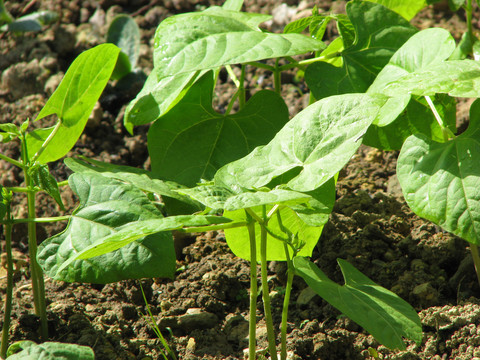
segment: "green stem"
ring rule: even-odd
[[[247,229],[249,234],[250,244],[250,303],[249,326],[249,360],[255,360],[256,356],[256,310],[257,298],[258,294],[257,275],[256,247],[255,228],[255,224],[252,219],[247,225]],[[247,218],[251,219],[247,211]]]
[[[259,62],[248,62],[250,63],[246,63],[246,65],[250,65],[255,67],[260,68],[273,72],[275,71],[275,67],[270,65]]]
[[[261,245],[260,243],[261,267],[262,293],[264,307],[265,319],[267,330],[267,335],[269,346],[269,350],[271,359],[278,359],[276,348],[276,338],[273,325],[273,318],[272,318],[270,301],[268,281],[267,272],[267,232],[263,224],[261,227]],[[266,209],[263,205],[263,211],[264,213],[263,218],[266,219]]]
[[[10,158],[0,153],[0,159],[8,162],[22,169],[24,169],[24,164],[16,160]]]
[[[13,224],[28,223],[32,222],[35,223],[47,223],[61,221],[69,220],[71,216],[69,215],[65,215],[67,216],[48,217],[36,218],[32,218],[14,219],[10,222]],[[7,222],[1,221],[0,220],[0,224],[6,223]]]
[[[470,43],[472,44],[472,48],[474,43],[474,38],[472,20],[472,16],[473,12],[472,7],[472,0],[467,0],[465,8],[466,14],[467,29],[467,33],[470,38]]]
[[[297,67],[298,68],[314,63],[314,62],[326,60],[337,57],[341,55],[341,52],[337,52],[333,53],[308,59],[293,63],[290,63],[279,67],[280,71],[283,71]]]
[[[288,253],[288,246],[284,243],[285,250],[287,257],[287,262],[288,266],[287,271],[287,280],[284,299],[282,312],[281,335],[281,360],[287,360],[287,350],[286,345],[287,329],[288,309],[289,305],[291,292],[293,281],[294,274],[293,265]]]
[[[48,326],[46,312],[45,292],[44,285],[43,273],[36,260],[37,250],[36,222],[28,222],[28,240],[31,278],[34,301],[35,313],[40,318],[41,332],[41,336],[43,340],[48,340]],[[27,170],[24,173],[26,188],[30,190],[27,193],[27,202],[28,218],[32,219],[36,218],[35,200],[36,196],[36,192],[34,189],[32,180]],[[24,168],[27,169],[29,165],[25,135],[22,142],[22,159],[24,164]]]
[[[242,64],[241,68],[241,72],[240,83],[238,89],[239,97],[238,95],[239,103],[239,109],[241,109],[244,107],[246,100],[245,81],[245,65]]]
[[[441,128],[443,133],[444,141],[448,141],[451,138],[455,137],[455,136],[445,125],[443,120],[437,110],[433,102],[430,97],[431,96],[425,96],[425,98],[434,115],[434,116]]]
[[[233,71],[232,67],[229,65],[225,65],[226,70],[228,74],[234,83],[237,88],[241,87],[240,86],[240,82],[237,77]]]
[[[42,145],[35,155],[32,158],[30,163],[32,164],[36,163],[35,162],[40,156],[47,147],[49,143],[50,143],[57,133],[60,128],[62,124],[62,122],[61,121],[57,122],[57,123],[52,131]]]
[[[243,221],[238,221],[240,222],[234,222],[216,225],[207,226],[191,227],[186,228],[177,230],[179,231],[187,233],[203,232],[215,230],[230,229],[232,228],[243,227],[247,225],[247,222]]]
[[[478,246],[474,244],[470,244],[470,248],[472,255],[474,263],[475,269],[477,275],[477,279],[480,285],[480,257],[479,253]]]
[[[279,70],[279,59],[277,58],[275,62],[275,69],[273,73],[274,75],[274,87],[276,93],[281,94],[281,70]]]
[[[57,183],[58,187],[67,186],[68,184],[68,180],[65,180]]]
[[[11,239],[12,231],[12,226],[13,226],[11,222],[7,222],[4,226],[5,241],[5,245],[7,272],[7,283],[5,300],[4,315],[4,319],[2,331],[1,345],[0,352],[0,356],[2,359],[6,358],[6,353],[8,348],[9,340],[9,331],[11,320],[11,314],[13,294],[13,263]],[[7,204],[6,217],[7,220],[11,220],[11,212],[10,203],[8,200]]]

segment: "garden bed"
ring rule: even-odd
[[[363,145],[339,175],[335,206],[311,259],[333,280],[343,282],[336,258],[345,259],[374,281],[408,301],[420,315],[424,333],[422,345],[409,342],[406,351],[391,351],[377,343],[374,338],[311,291],[299,276],[294,279],[289,318],[287,343],[291,359],[369,359],[368,347],[376,348],[382,359],[480,359],[480,290],[466,242],[413,214],[403,198],[395,173],[397,152],[381,151]],[[156,322],[180,359],[241,359],[248,345],[249,263],[232,255],[222,231],[175,236],[178,271],[175,279],[148,279],[99,285],[60,282],[46,278],[47,309],[51,340],[91,346],[98,360],[161,358],[161,344],[145,317],[147,311],[140,284]],[[83,51],[105,41],[106,23],[117,13],[132,14],[141,29],[142,46],[139,66],[148,74],[152,68],[151,39],[160,21],[171,15],[205,8],[215,2],[188,0],[155,2],[141,1],[24,1],[6,4],[14,18],[36,10],[54,10],[60,14],[59,22],[40,32],[22,34],[0,33],[0,70],[2,74],[0,93],[0,123],[20,122],[35,118],[75,57]],[[82,155],[103,161],[149,169],[146,139],[147,126],[136,127],[133,138],[123,127],[123,116],[126,106],[143,85],[134,83],[128,88],[121,89],[108,85],[81,138],[68,156]],[[14,306],[12,317],[11,341],[30,339],[39,343],[39,320],[34,314],[28,267],[26,226],[16,225],[14,229],[15,256],[18,269],[15,275]],[[344,12],[344,2],[292,2],[279,6],[275,0],[245,1],[244,10],[276,15],[268,27],[274,30],[280,29],[295,16],[316,5],[323,11]],[[422,12],[411,22],[421,28],[442,26],[458,38],[466,26],[460,13],[453,14],[441,3]],[[280,325],[286,266],[280,262],[270,262],[268,276],[272,300],[274,324]],[[282,92],[292,117],[308,104],[308,95],[291,71],[283,80]],[[234,84],[221,73],[215,101],[217,109],[224,109],[235,90]],[[272,87],[273,80],[267,71],[247,72],[247,80],[252,90]],[[20,173],[7,163],[1,163],[0,181],[3,186],[13,186],[22,180]],[[56,216],[62,214],[55,202],[46,196],[39,196],[37,216]],[[260,300],[257,307],[259,348],[267,348],[266,329]],[[36,226],[41,241],[61,231],[66,222]],[[59,180],[66,180],[70,172],[61,160],[50,165],[53,174]],[[61,195],[69,214],[77,205],[74,193],[65,186]],[[18,142],[2,145],[1,153],[14,158],[19,156]],[[466,121],[467,102],[460,102],[457,110],[459,126]],[[16,217],[25,217],[26,198],[14,205]],[[332,36],[336,30],[332,25],[326,32]]]

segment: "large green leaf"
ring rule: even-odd
[[[437,141],[441,141],[443,133],[426,101],[420,97],[414,96],[410,102],[411,94],[403,92],[399,94],[393,94],[383,107],[364,139],[365,144],[388,150],[400,149],[405,139],[412,134],[421,133]],[[383,93],[388,85],[410,74],[443,62],[451,55],[455,48],[455,42],[449,32],[440,28],[433,28],[419,32],[411,37],[392,57],[389,62],[383,69],[369,88],[367,93]],[[438,96],[434,101],[436,108],[443,118],[445,123],[454,130],[456,121],[455,108],[455,100],[446,96]]]
[[[44,241],[38,248],[38,261],[48,276],[58,280],[100,283],[107,283],[132,278],[155,277],[172,277],[175,270],[175,255],[171,233],[160,233],[141,238],[114,252],[87,260],[76,260],[60,271],[62,264],[72,258],[99,239],[115,233],[123,226],[147,220],[162,218],[162,214],[141,190],[131,185],[120,182],[96,173],[75,173],[69,177],[69,184],[80,200],[80,206],[73,214],[65,231]]]
[[[474,244],[480,245],[480,169],[479,165],[480,153],[480,103],[477,99],[471,107],[469,128],[462,134],[447,142],[441,143],[435,142],[421,134],[413,135],[407,139],[401,150],[397,165],[397,174],[406,200],[411,209],[418,215],[434,222],[446,230],[451,232]]]
[[[281,130],[277,134],[273,140],[265,146],[256,148],[253,152],[241,159],[225,166],[219,170],[215,176],[215,184],[233,189],[240,187],[251,189],[259,188],[267,185],[274,179],[288,174],[289,179],[282,179],[282,183],[286,184],[291,190],[302,192],[315,190],[338,173],[359,147],[363,136],[386,100],[363,94],[346,94],[323,99],[311,105],[296,116]]]
[[[427,3],[425,0],[404,0],[400,1],[396,0],[367,0],[369,1],[381,4],[403,16],[406,19],[410,21],[419,11],[426,7]]]
[[[282,224],[294,234],[297,234],[299,241],[304,242],[303,246],[298,253],[303,256],[311,256],[313,250],[319,239],[323,226],[313,227],[308,225],[291,209],[287,207],[282,207],[280,211]],[[233,228],[224,230],[227,243],[229,247],[235,255],[246,260],[250,260],[250,240],[247,228],[243,227]],[[285,249],[284,242],[269,235],[267,237],[267,261],[283,261],[287,260]],[[235,222],[248,221],[245,210],[237,210],[233,211],[225,211],[223,215]],[[275,215],[268,223],[269,229],[279,236],[286,237],[286,234],[282,232]],[[260,259],[261,237],[261,232],[259,223],[255,223],[255,227],[257,258]],[[260,218],[262,215],[262,206],[251,208]],[[292,248],[288,247],[290,259],[294,253]],[[267,212],[273,207],[267,206]]]
[[[202,227],[206,229],[203,231],[208,231],[209,226],[229,223],[233,220],[221,216],[197,215],[181,215],[130,222],[117,228],[115,233],[94,239],[94,242],[77,253],[73,254],[65,261],[61,265],[58,269],[59,273],[72,265],[76,259],[89,259],[111,253],[147,236],[156,234],[160,232],[169,232],[173,230],[179,230],[193,227],[197,228]]]
[[[148,133],[148,148],[151,160],[152,171],[155,177],[175,181],[186,186],[193,186],[201,179],[211,179],[220,167],[247,154],[257,146],[267,143],[288,120],[288,109],[280,96],[272,91],[261,91],[255,94],[238,113],[227,115],[219,114],[212,109],[213,75],[209,72],[196,82],[180,102],[171,110],[152,125]]]
[[[142,89],[137,95],[135,99],[130,102],[125,111],[124,122],[125,128],[132,134],[134,126],[146,124],[154,121],[169,111],[183,96],[197,76],[195,72],[191,73],[186,73],[165,77],[159,80],[155,71],[152,71],[148,77]]]
[[[480,97],[480,62],[473,60],[452,60],[433,65],[428,68],[417,71],[405,76],[398,80],[387,85],[384,91],[385,94],[391,96],[408,93],[421,96],[429,95],[433,95],[437,93],[445,93],[455,97]]]
[[[302,257],[295,257],[294,262],[295,272],[301,276],[314,291],[337,309],[364,328],[378,341],[390,349],[406,349],[403,338],[414,340],[418,345],[422,340],[422,329],[420,320],[416,312],[409,304],[392,292],[380,286],[371,280],[344,260],[338,259],[339,264],[346,284],[342,286],[332,281],[313,263]]]
[[[32,341],[25,340],[12,344],[8,349],[7,354],[8,360],[64,360],[94,360],[94,352],[90,347],[73,344],[54,342],[46,342],[41,344],[37,344]]]
[[[58,88],[54,92],[38,115],[37,120],[56,113],[61,125],[45,149],[37,160],[43,163],[57,160],[65,155],[75,144],[82,132],[95,104],[100,96],[110,77],[115,66],[120,49],[112,44],[102,44],[84,52],[78,56],[69,68]],[[41,147],[46,139],[52,132],[54,127],[35,130],[27,135],[27,144],[29,156],[34,156]]]
[[[258,24],[271,18],[265,15],[225,10],[219,7],[212,7],[202,12],[182,14],[170,17],[161,22],[155,34],[154,55],[154,70],[159,78],[206,69],[213,69],[225,64],[245,63],[264,59],[291,56],[321,50],[324,46],[322,42],[299,34],[274,34],[262,31],[258,28]]]
[[[189,197],[181,194],[177,190],[185,187],[172,181],[165,181],[154,178],[151,172],[142,169],[102,162],[86,158],[81,159],[67,158],[64,162],[69,168],[75,172],[83,173],[87,172],[100,173],[105,177],[112,178],[134,186],[145,192],[149,192],[175,199],[185,203],[193,207],[198,211],[202,210],[201,206]]]
[[[364,137],[363,144],[385,150],[400,150],[404,142],[410,135],[420,133],[435,141],[443,142],[443,132],[426,100],[423,97],[413,96],[406,107],[398,117],[397,110],[403,106],[401,105],[395,110],[390,107],[391,113],[386,115],[387,106],[382,107],[381,112],[377,118],[380,122],[384,122],[384,119],[390,117],[396,117],[394,121],[384,125],[372,124]],[[456,126],[456,103],[455,99],[447,95],[439,94],[431,99],[443,121],[452,132],[455,132]],[[387,104],[393,100],[398,100],[403,101],[401,97],[391,98]]]
[[[341,53],[344,65],[340,68],[325,62],[317,62],[308,67],[305,73],[305,79],[315,98],[320,99],[332,95],[356,92],[365,92],[383,67],[387,64],[390,58],[417,30],[402,17],[396,13],[382,5],[366,1],[350,1],[346,7],[346,12],[355,30],[355,41],[351,45],[344,41],[345,48]]]

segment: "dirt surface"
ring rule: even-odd
[[[369,359],[368,347],[376,348],[382,359],[480,359],[480,292],[466,242],[415,216],[405,204],[395,175],[396,153],[362,147],[339,176],[336,205],[313,255],[313,260],[332,279],[341,283],[342,278],[335,259],[346,259],[377,283],[393,291],[406,300],[418,311],[423,324],[424,338],[420,347],[410,342],[406,351],[391,351],[381,346],[358,326],[310,291],[300,277],[294,279],[288,336],[289,359]],[[241,359],[247,346],[249,273],[248,263],[235,257],[229,250],[222,231],[177,239],[179,270],[175,280],[149,279],[104,285],[72,284],[45,279],[51,340],[92,346],[98,360],[135,359],[161,359],[160,342],[143,315],[147,312],[140,286],[141,282],[155,320],[180,359]],[[68,66],[80,52],[104,41],[107,22],[117,13],[132,14],[142,30],[140,67],[147,75],[152,69],[152,37],[159,22],[168,16],[223,3],[196,0],[126,1],[33,0],[5,3],[11,14],[16,17],[38,10],[56,10],[60,15],[59,22],[38,33],[19,35],[0,32],[0,123],[19,123],[28,118],[34,119],[60,81]],[[136,128],[135,136],[129,136],[121,124],[125,106],[141,87],[141,83],[122,90],[109,84],[83,135],[69,156],[82,155],[109,162],[147,168],[146,126]],[[15,278],[13,322],[11,332],[11,340],[38,340],[39,319],[34,315],[28,268],[26,229],[17,224],[14,234],[18,269]],[[288,1],[282,6],[275,0],[245,1],[246,11],[276,14],[268,27],[274,31],[315,4],[322,10],[343,11],[345,2]],[[466,28],[462,14],[451,14],[444,3],[424,10],[412,23],[421,28],[445,26],[457,39]],[[275,325],[279,325],[285,275],[285,264],[273,262],[268,267]],[[309,102],[292,73],[284,77],[284,94],[292,116]],[[6,187],[22,183],[20,172],[1,162],[0,183]],[[45,196],[39,196],[37,217],[59,215],[58,207]],[[219,85],[215,103],[221,111],[234,91],[231,81]],[[246,76],[252,88],[269,87],[272,81],[269,74],[260,71]],[[38,226],[40,241],[63,230],[65,222]],[[266,347],[266,330],[263,320],[263,308],[260,300],[257,307],[259,347]],[[58,180],[65,180],[69,173],[61,161],[50,165]],[[12,157],[19,156],[18,143],[10,143],[1,147],[2,153]],[[75,196],[67,189],[61,194],[70,212],[75,206]],[[16,216],[25,217],[26,200],[19,197],[14,210]],[[459,124],[465,123],[465,104],[459,107]],[[1,283],[0,290],[3,296],[5,284]],[[333,27],[327,31],[333,36]]]

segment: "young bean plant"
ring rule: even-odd
[[[0,219],[5,234],[5,250],[7,257],[7,285],[0,354],[0,358],[5,358],[7,353],[12,302],[13,276],[12,241],[12,227],[17,224],[26,223],[28,228],[28,242],[30,265],[30,273],[33,291],[35,312],[40,318],[42,340],[48,340],[48,330],[43,272],[37,262],[37,244],[36,225],[40,223],[67,220],[69,216],[63,216],[48,218],[38,218],[36,214],[36,194],[41,191],[48,193],[63,210],[59,187],[67,184],[57,182],[49,171],[48,164],[65,156],[80,136],[95,104],[107,83],[114,68],[120,49],[113,44],[104,44],[89,50],[79,55],[70,67],[60,85],[47,102],[35,120],[39,120],[55,113],[59,118],[54,126],[30,130],[28,119],[19,126],[12,123],[0,124],[0,138],[2,142],[19,141],[21,155],[19,160],[0,154],[0,160],[5,161],[20,169],[24,178],[23,186],[1,187]],[[28,217],[17,219],[12,216],[11,207],[12,196],[26,195]],[[36,344],[31,342],[16,346],[9,353],[23,349],[35,354],[37,350]],[[59,347],[52,343],[46,347],[55,352]],[[92,350],[79,349],[79,353],[85,354]]]
[[[269,19],[266,15],[241,12],[242,1],[230,0],[221,7],[212,7],[200,12],[175,15],[160,22],[154,38],[154,67],[141,91],[128,107],[125,116],[125,127],[132,133],[134,126],[151,123],[147,138],[152,171],[109,164],[86,158],[64,160],[73,173],[67,181],[80,200],[80,205],[70,217],[67,229],[39,245],[38,262],[49,276],[57,280],[104,283],[130,278],[175,276],[175,255],[171,231],[194,232],[224,229],[228,245],[234,254],[249,261],[251,265],[249,359],[256,358],[257,263],[261,267],[260,276],[270,358],[278,358],[277,339],[281,359],[286,359],[287,316],[294,274],[301,276],[315,292],[367,330],[382,344],[392,349],[405,349],[404,338],[420,343],[422,337],[420,320],[413,308],[395,294],[373,282],[343,259],[337,260],[345,280],[344,286],[334,283],[309,259],[334,204],[336,177],[362,143],[385,149],[402,148],[398,170],[407,200],[414,210],[417,202],[424,206],[436,198],[435,211],[442,214],[455,210],[456,220],[446,219],[442,225],[454,232],[466,224],[457,222],[464,214],[475,225],[465,230],[465,238],[471,242],[478,225],[478,192],[474,191],[477,173],[471,164],[477,151],[472,139],[475,129],[454,138],[452,127],[454,100],[448,96],[476,96],[478,65],[468,60],[447,60],[455,48],[450,35],[442,29],[419,31],[407,21],[423,6],[423,1],[390,9],[374,2],[353,0],[346,5],[346,14],[319,14],[315,8],[310,16],[289,24],[281,35],[259,29],[259,24]],[[458,164],[468,164],[467,168],[442,168],[441,185],[451,190],[446,175],[459,175],[453,181],[468,194],[448,205],[437,192],[427,195],[421,185],[435,174],[431,165],[420,166],[430,152],[446,160],[453,157],[453,148],[466,145]],[[290,120],[281,93],[281,72],[295,68],[302,70],[311,92],[311,104]],[[267,275],[267,261],[287,261],[288,270],[279,339],[272,318]],[[223,66],[238,88],[224,114],[216,112],[211,104],[219,72]],[[246,67],[266,69],[273,74],[274,90],[261,90],[248,99],[245,79]],[[327,24],[336,21],[340,36],[326,47],[322,40]],[[295,60],[295,55],[314,55],[304,60]],[[234,66],[239,66],[239,77],[235,76]],[[405,189],[404,177],[412,190]]]

